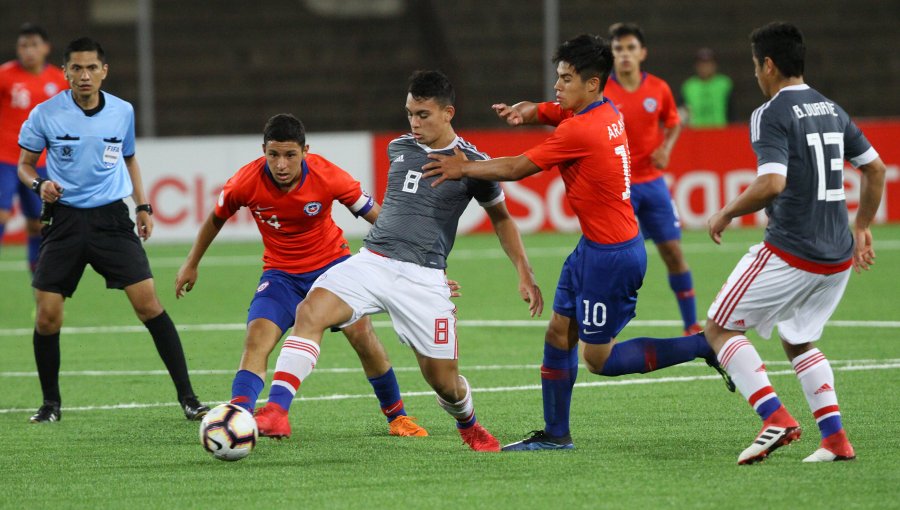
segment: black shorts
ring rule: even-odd
[[[107,288],[121,289],[152,277],[148,259],[135,230],[135,225],[130,219],[127,205],[120,200],[101,207],[82,209],[55,204],[52,224],[44,228],[41,246],[32,284],[35,289],[62,294],[66,297],[72,297],[88,263],[95,271],[105,278]]]

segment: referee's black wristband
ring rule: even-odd
[[[32,182],[31,186],[33,191],[34,191],[39,197],[41,193],[40,189],[42,184],[47,180],[40,177],[36,177]]]
[[[150,215],[153,215],[153,211],[151,205],[149,204],[141,204],[136,206],[135,211],[136,214],[142,211],[146,212]]]

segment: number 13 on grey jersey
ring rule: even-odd
[[[849,229],[848,216],[843,184],[844,159],[856,167],[874,161],[879,155],[842,108],[805,84],[785,87],[752,114],[750,125],[752,147],[757,157],[759,175],[774,173],[786,176],[786,187],[766,209],[769,220],[765,237],[766,242],[797,257],[814,263],[831,264],[847,261],[852,257],[853,239]]]

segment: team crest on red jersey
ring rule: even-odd
[[[304,207],[304,212],[309,216],[315,216],[320,212],[322,208],[322,204],[319,202],[308,202]]]
[[[644,109],[649,113],[655,112],[658,106],[658,103],[655,98],[649,97],[643,100],[643,105]]]
[[[59,93],[59,88],[57,84],[52,82],[50,83],[45,84],[44,89],[45,94],[49,97],[56,95],[58,91]]]

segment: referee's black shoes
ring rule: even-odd
[[[30,423],[46,423],[60,421],[61,419],[61,411],[59,402],[45,400],[43,404],[30,419]]]
[[[179,399],[179,402],[183,410],[185,416],[187,420],[196,421],[200,420],[211,410],[206,406],[200,403],[196,396],[190,395]]]

